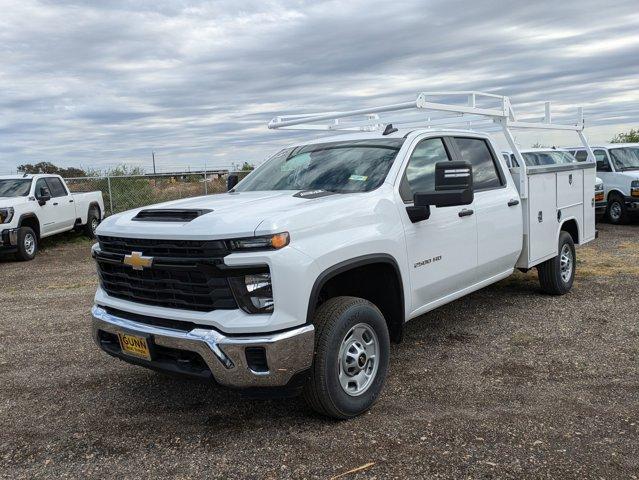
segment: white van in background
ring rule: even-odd
[[[597,161],[597,176],[604,181],[604,197],[607,202],[606,215],[608,221],[615,224],[620,224],[628,222],[631,213],[639,211],[639,143],[607,144],[591,147]],[[567,148],[578,161],[585,161],[587,157],[586,150],[582,147]]]

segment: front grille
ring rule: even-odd
[[[208,258],[218,256],[223,256],[230,253],[224,240],[209,240],[205,241],[191,240],[168,240],[146,239],[123,238],[106,236],[99,236],[98,240],[100,248],[104,252],[128,255],[133,251],[142,252],[144,256],[165,257],[190,258]]]
[[[227,253],[224,241],[192,241],[120,238],[99,236],[100,249],[95,254],[101,286],[109,296],[129,301],[168,308],[207,312],[220,309],[237,309],[238,307],[230,287],[226,272],[217,267],[223,265],[223,256]],[[152,267],[138,270],[122,263],[124,256],[134,251],[140,251],[144,255],[153,257]]]
[[[127,265],[103,262],[98,262],[100,279],[103,287],[107,294],[116,298],[165,307],[201,311],[210,311],[218,309],[231,309],[238,308],[229,286],[227,278],[209,275],[205,271],[192,269],[184,270],[158,267],[142,270],[135,270]]]

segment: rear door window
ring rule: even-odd
[[[45,178],[51,192],[51,195],[53,198],[66,196],[67,194],[66,190],[59,178],[54,177]]]
[[[456,137],[454,139],[462,159],[471,163],[473,168],[473,182],[475,190],[483,190],[501,187],[503,183],[496,165],[495,159],[485,139]]]

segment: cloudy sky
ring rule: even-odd
[[[44,1],[0,0],[0,173],[10,172],[19,164],[49,161],[64,166],[105,167],[123,163],[150,166],[152,149],[161,168],[225,166],[246,161],[257,163],[299,134],[266,130],[267,121],[276,114],[349,108],[414,99],[417,92],[427,90],[480,90],[507,95],[527,111],[544,108],[534,102],[551,99],[560,114],[577,105],[585,106],[590,141],[606,141],[616,132],[639,126],[639,12],[637,1],[526,1],[508,2],[480,0],[368,1],[225,0],[206,2],[148,0]],[[537,134],[517,136],[522,145],[548,139]]]

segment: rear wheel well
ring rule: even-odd
[[[21,218],[19,223],[19,227],[28,227],[32,229],[35,233],[38,239],[40,238],[40,225],[38,219],[34,216],[28,216]]]
[[[391,340],[397,343],[401,341],[403,335],[404,319],[404,307],[403,288],[399,270],[394,260],[385,257],[360,260],[331,269],[316,282],[309,307],[309,320],[320,305],[329,299],[340,296],[349,296],[363,298],[373,303],[380,309],[387,323]]]
[[[99,205],[97,202],[93,202],[89,204],[88,212],[89,214],[91,210],[94,209],[97,211],[99,218],[101,215],[101,210]]]
[[[577,221],[573,219],[571,219],[564,222],[561,227],[561,231],[565,231],[570,234],[575,244],[579,244],[579,233]]]

